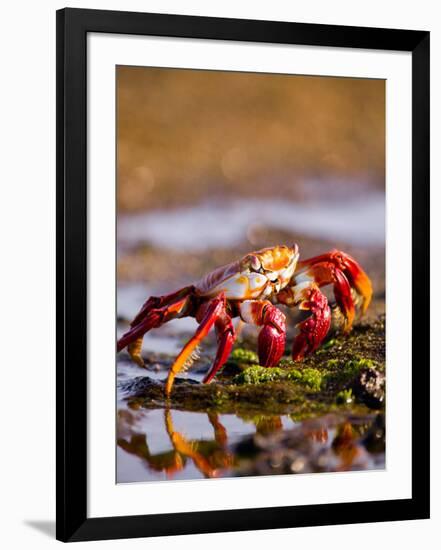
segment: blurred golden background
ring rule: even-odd
[[[385,154],[385,82],[381,80],[151,68],[119,66],[117,70],[118,207],[122,211],[135,211],[184,205],[215,196],[263,197],[276,194],[283,198],[302,199],[304,178],[323,179],[330,183],[339,177],[350,185],[361,178],[378,188],[384,188]]]

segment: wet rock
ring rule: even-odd
[[[159,381],[146,376],[140,376],[119,383],[119,389],[124,393],[130,394],[132,396],[137,396],[142,395],[146,392],[150,391],[152,388],[161,387],[162,383]]]
[[[174,382],[174,386],[185,385],[201,385],[201,382],[198,381],[190,378],[178,378],[180,377],[176,378]],[[161,381],[164,385],[166,380],[165,379]]]
[[[370,408],[375,409],[380,409],[384,407],[385,403],[385,374],[376,369],[372,368],[367,368],[361,370],[353,384],[352,390],[357,399]]]
[[[119,384],[119,389],[123,392],[128,394],[132,397],[142,396],[158,389],[163,389],[165,384],[166,379],[154,379],[147,376],[140,376],[130,380],[124,381]],[[174,382],[174,386],[184,386],[199,385],[201,383],[196,380],[188,378],[181,378],[177,377]]]

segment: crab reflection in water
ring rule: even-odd
[[[384,426],[382,417],[350,418],[343,419],[332,415],[299,423],[286,430],[287,417],[264,415],[241,419],[253,426],[251,434],[239,438],[233,434],[230,439],[227,429],[217,413],[211,411],[204,414],[210,425],[211,437],[190,438],[176,428],[172,417],[176,412],[169,409],[163,410],[163,422],[168,441],[168,449],[152,453],[148,441],[148,434],[136,429],[138,415],[145,412],[120,409],[118,415],[118,446],[127,453],[140,458],[152,475],[145,475],[145,480],[156,479],[155,474],[163,473],[168,478],[185,478],[192,465],[203,477],[208,478],[242,475],[261,475],[371,469],[384,467]]]

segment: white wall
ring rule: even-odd
[[[3,3],[1,11],[0,135],[1,167],[0,231],[2,256],[0,274],[0,333],[2,337],[1,367],[2,371],[0,469],[0,540],[3,548],[50,548],[57,543],[48,535],[54,515],[54,385],[54,336],[55,154],[55,10],[65,4],[52,0],[39,2],[24,1]],[[231,5],[221,1],[186,0],[185,5],[177,0],[126,1],[108,0],[104,2],[70,1],[69,7],[79,7],[296,21],[303,22],[424,29],[432,31],[432,182],[440,182],[439,150],[441,145],[440,104],[434,99],[441,96],[441,20],[437,12],[437,0],[408,0],[355,2],[351,0],[314,0],[299,2],[261,2],[237,0]],[[178,548],[203,549],[208,545],[220,548],[224,546],[264,548],[272,547],[339,548],[349,543],[359,549],[386,548],[388,544],[407,549],[426,543],[429,549],[437,545],[429,541],[440,537],[441,504],[439,455],[441,448],[438,432],[440,413],[433,406],[432,433],[433,464],[432,485],[439,492],[432,497],[432,520],[369,525],[344,526],[155,539],[148,540],[149,548],[165,549],[171,544]],[[440,234],[440,185],[433,185],[433,235]],[[434,287],[432,293],[433,341],[440,328],[437,312],[441,304]],[[107,548],[145,547],[145,540],[94,543]],[[441,269],[439,257],[434,254],[439,248],[433,236],[433,274]],[[438,388],[441,384],[440,369],[434,364],[431,387]]]

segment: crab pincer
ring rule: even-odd
[[[240,317],[245,322],[262,328],[259,333],[258,340],[258,348],[259,364],[262,366],[271,367],[276,365],[284,353],[286,337],[286,317],[281,311],[267,300],[246,300],[240,306]]]
[[[372,294],[372,286],[369,278],[358,263],[348,254],[338,250],[333,250],[327,253],[298,262],[298,271],[295,279],[306,278],[313,281],[320,287],[332,283],[337,304],[344,317],[343,330],[347,334],[351,329],[355,316],[357,305],[361,305],[361,315],[365,312],[371,300]]]
[[[286,333],[286,317],[281,311],[271,304],[266,304],[263,311],[262,319],[263,327],[260,331],[258,338],[258,353],[260,365],[270,367],[277,364],[283,355],[285,349]]]
[[[297,325],[299,332],[294,341],[292,351],[293,360],[299,360],[315,351],[319,347],[329,330],[331,322],[331,311],[326,296],[321,292],[319,288],[313,286],[305,290],[306,294],[304,300],[300,302],[299,309],[312,312],[308,318]]]

